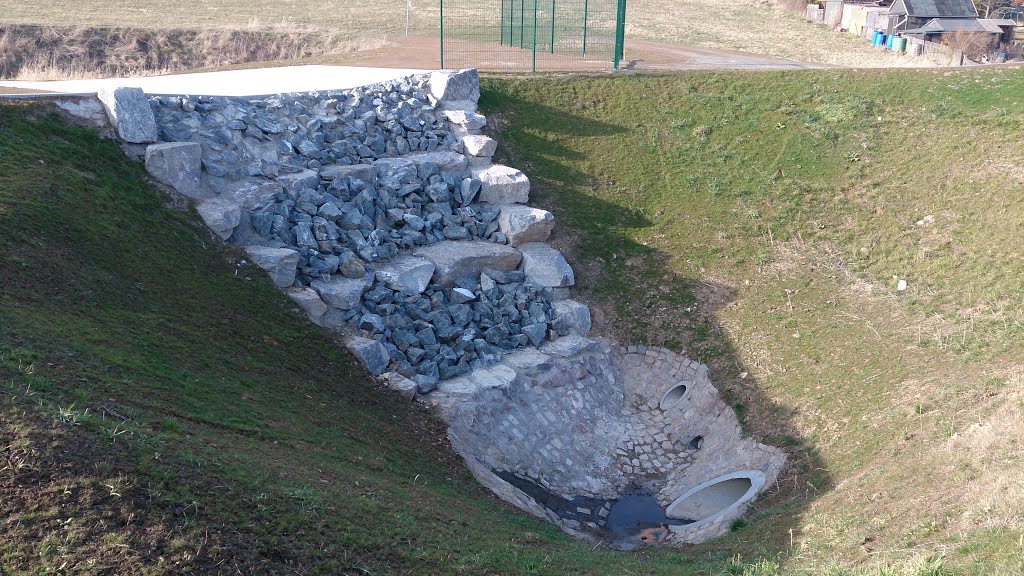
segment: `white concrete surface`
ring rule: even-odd
[[[354,67],[320,65],[262,68],[217,72],[141,77],[40,82],[26,81],[0,81],[0,86],[49,91],[56,93],[94,93],[103,88],[124,87],[140,87],[148,94],[211,96],[258,96],[274,94],[346,89],[388,81],[426,72],[425,70]]]

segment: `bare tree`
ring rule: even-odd
[[[954,55],[958,51],[971,60],[978,61],[984,56],[990,53],[998,43],[998,39],[995,35],[983,32],[959,30],[942,36],[942,43],[950,47],[953,51]]]
[[[1016,0],[974,0],[974,4],[981,18],[990,18],[994,12],[1001,8],[1013,5]]]

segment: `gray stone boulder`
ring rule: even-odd
[[[246,246],[245,249],[254,263],[267,272],[274,284],[281,288],[290,287],[295,281],[299,259],[299,252],[286,248],[276,248],[261,246]]]
[[[346,344],[348,348],[362,365],[374,376],[379,375],[385,371],[390,363],[391,359],[385,347],[379,342],[370,339],[359,337],[351,337]]]
[[[497,220],[500,232],[505,235],[512,246],[516,247],[526,243],[546,241],[550,235],[555,223],[554,216],[548,211],[521,205],[502,205]]]
[[[318,173],[312,170],[307,169],[296,173],[281,175],[275,181],[282,186],[285,191],[296,193],[304,189],[317,189],[320,182],[320,177]]]
[[[452,110],[462,110],[475,111],[480,97],[480,89],[479,76],[476,69],[465,69],[457,71],[438,71],[432,73],[429,82],[430,93],[440,104],[443,109]]]
[[[467,133],[474,133],[482,129],[486,124],[486,117],[477,113],[460,110],[444,111],[445,118],[456,127],[458,132]]]
[[[110,122],[104,106],[97,98],[89,97],[75,97],[73,96],[66,99],[60,99],[54,100],[54,104],[60,109],[69,114],[81,120],[84,120],[91,126],[98,129],[107,129],[111,127]]]
[[[485,157],[490,158],[495,154],[496,150],[497,142],[493,139],[487,136],[479,135],[465,135],[461,140],[464,151],[467,156],[478,157]]]
[[[486,268],[509,273],[517,269],[523,257],[517,250],[508,246],[484,241],[443,241],[436,244],[416,249],[413,253],[435,265],[433,280],[445,288],[453,287],[457,279],[464,278],[477,279]]]
[[[450,395],[466,395],[471,396],[488,389],[505,389],[515,383],[517,375],[514,370],[506,366],[499,364],[491,367],[477,369],[467,375],[454,378],[440,382],[438,386],[438,392]]]
[[[472,177],[481,182],[481,190],[478,197],[480,201],[493,204],[504,204],[525,203],[529,201],[530,182],[526,175],[516,169],[501,165],[494,165],[489,167],[472,171]]]
[[[406,156],[407,159],[413,161],[417,167],[427,163],[431,163],[437,166],[440,173],[450,173],[462,176],[467,170],[468,164],[464,155],[452,151],[442,150],[443,151],[413,153]]]
[[[417,165],[413,160],[406,158],[383,158],[373,163],[376,168],[378,177],[382,179],[395,179],[402,183],[415,181],[417,177]]]
[[[197,212],[211,230],[223,239],[227,240],[241,221],[241,209],[237,203],[225,198],[217,197],[201,201],[196,206]]]
[[[552,288],[557,288],[573,286],[575,282],[574,273],[571,267],[558,250],[543,243],[536,242],[524,244],[518,247],[522,254],[524,269],[527,279],[540,285]]]
[[[401,397],[408,400],[414,400],[417,394],[417,383],[396,372],[389,372],[381,375],[381,379],[383,380],[386,386],[396,392]]]
[[[220,196],[234,202],[247,210],[251,210],[259,206],[272,202],[275,195],[283,191],[283,185],[276,181],[252,179],[237,182],[225,190]]]
[[[321,167],[319,171],[320,178],[324,180],[334,180],[349,177],[373,183],[377,176],[377,169],[374,165],[364,164],[356,164],[354,165],[329,165]]]
[[[600,346],[599,342],[579,336],[569,335],[546,343],[539,348],[541,352],[553,357],[564,358],[572,357],[584,352],[597,350]]]
[[[561,336],[573,335],[578,336],[586,336],[592,328],[591,312],[588,306],[569,299],[553,302],[554,316],[552,326],[553,330]]]
[[[550,370],[554,367],[551,357],[541,352],[535,348],[523,348],[509,354],[502,359],[501,364],[510,368],[522,377],[532,377],[543,372]]]
[[[314,280],[310,285],[320,296],[327,305],[340,310],[350,310],[359,306],[363,294],[372,286],[374,276],[371,272],[362,278],[354,279],[334,277],[330,281]]]
[[[193,199],[201,199],[212,195],[202,187],[200,178],[202,167],[201,163],[202,149],[200,143],[186,142],[174,142],[149,145],[146,149],[145,158],[145,169],[158,181],[172,188],[179,193]]]
[[[158,129],[154,114],[147,97],[141,88],[128,87],[103,88],[96,94],[106,110],[107,115],[119,138],[126,142],[140,144],[154,143],[158,141]]]
[[[390,289],[409,294],[418,294],[423,292],[429,283],[435,270],[435,265],[426,259],[406,255],[402,255],[388,263],[377,268],[376,275],[377,279],[384,282]]]
[[[294,287],[287,289],[286,293],[307,315],[315,324],[320,325],[323,317],[328,308],[316,291],[310,288],[303,288]]]

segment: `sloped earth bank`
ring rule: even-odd
[[[551,213],[527,207],[530,180],[520,171],[491,163],[496,142],[480,133],[486,120],[476,112],[480,84],[475,70],[429,74],[343,92],[294,94],[258,99],[146,95],[137,89],[120,88],[93,99],[58,102],[58,106],[99,123],[106,116],[128,152],[145,156],[147,169],[160,183],[197,202],[196,209],[216,236],[240,246],[318,325],[347,334],[348,347],[370,372],[404,395],[435,407],[449,424],[451,441],[478,479],[500,497],[574,535],[626,549],[657,543],[696,543],[721,534],[777,476],[785,458],[780,451],[743,437],[735,415],[708,380],[706,367],[668,351],[589,340],[590,314],[586,306],[568,299],[574,272],[559,252],[545,243],[554,223]]]
[[[0,24],[0,78],[45,79],[116,76],[178,71],[217,66],[237,65],[249,62],[294,59],[346,51],[336,34],[312,28],[287,31],[160,29],[118,27],[44,26]]]

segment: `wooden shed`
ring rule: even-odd
[[[975,21],[978,19],[978,11],[971,0],[895,0],[889,9],[888,13],[892,22],[890,32],[921,28],[934,19],[942,19],[946,21],[963,19]]]

